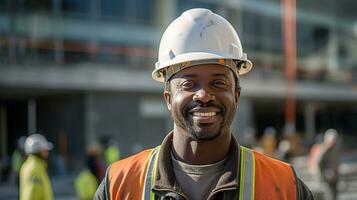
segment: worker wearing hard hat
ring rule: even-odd
[[[25,152],[28,156],[26,160],[23,164],[20,171],[20,200],[52,200],[53,196],[51,184],[46,170],[47,163],[46,162],[49,152],[53,147],[52,143],[48,142],[45,137],[39,134],[33,134],[26,138],[24,146]]]
[[[98,169],[101,168],[99,162],[101,162],[100,156],[101,158],[102,154],[102,148],[100,144],[98,143],[91,143],[87,148],[85,166],[81,171],[77,177],[75,179],[75,187],[78,199],[83,200],[92,200],[98,186],[98,182],[102,179],[101,178],[98,172],[102,170]],[[104,172],[104,168],[103,166],[103,170]]]
[[[334,129],[329,129],[325,131],[323,143],[320,146],[316,161],[318,167],[319,173],[322,183],[326,183],[328,188],[328,192],[331,198],[328,198],[333,200],[337,199],[338,192],[337,187],[339,176],[340,154],[340,148],[338,142],[338,132]]]
[[[239,102],[241,88],[239,81],[239,76],[248,73],[253,66],[243,51],[238,35],[230,23],[222,17],[206,9],[192,9],[185,12],[168,26],[162,37],[159,49],[159,58],[155,69],[152,74],[154,80],[164,83],[165,87],[163,94],[168,108],[174,122],[173,131],[168,134],[160,146],[142,152],[114,163],[108,169],[105,178],[99,187],[94,199],[106,199],[115,200],[130,199],[134,200],[143,199],[188,199],[192,200],[213,199],[284,199],[288,200],[301,199],[312,199],[311,193],[301,180],[296,177],[291,165],[270,158],[240,145],[232,133],[231,127]]]
[[[12,172],[14,173],[17,186],[19,183],[19,174],[21,166],[25,159],[24,145],[26,140],[26,136],[22,136],[18,139],[17,143],[17,147],[14,151],[11,157],[11,164]]]

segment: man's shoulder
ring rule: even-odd
[[[272,158],[259,152],[253,150],[256,160],[257,161],[263,162],[271,166],[273,166],[286,167],[291,168],[291,165],[290,164],[274,158]]]
[[[143,170],[145,167],[151,152],[152,152],[152,149],[146,149],[134,155],[128,157],[124,159],[117,161],[112,164],[111,165],[108,174],[111,177],[116,175],[114,174],[123,173],[129,173],[129,171],[134,171]]]
[[[22,173],[31,174],[38,174],[39,172],[39,164],[35,162],[32,160],[26,160],[21,167],[21,171]]]
[[[96,195],[94,199],[104,199],[110,195],[113,196],[124,195],[129,195],[130,198],[133,194],[135,197],[128,199],[139,199],[138,188],[142,188],[143,186],[147,165],[150,156],[153,149],[148,149],[136,154],[115,162],[108,168],[106,176],[98,188]]]
[[[275,159],[261,153],[254,151],[255,161],[255,165],[256,171],[257,173],[261,172],[261,174],[265,177],[273,177],[277,178],[281,177],[282,178],[281,174],[285,174],[285,178],[289,179],[290,181],[294,181],[295,177],[295,175],[292,166],[288,163]]]
[[[142,161],[147,159],[150,154],[152,150],[153,149],[147,149],[140,152],[123,159],[122,159],[111,164],[111,168],[116,167],[123,165],[125,165],[129,163],[142,162]]]
[[[255,180],[256,182],[255,187],[257,196],[257,199],[296,199],[297,195],[296,178],[294,171],[290,164],[284,162],[270,157],[255,151],[254,150],[255,162]],[[279,191],[277,192],[271,192],[273,191]],[[285,196],[287,198],[281,198]]]

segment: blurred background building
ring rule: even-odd
[[[284,106],[287,89],[284,73],[284,58],[281,2],[277,0],[98,0],[0,0],[0,156],[2,160],[11,155],[19,137],[37,131],[42,133],[56,145],[51,156],[59,157],[68,169],[78,169],[85,154],[85,147],[91,142],[99,139],[112,137],[117,140],[123,158],[144,148],[156,146],[172,128],[172,123],[162,97],[163,86],[153,81],[150,76],[156,60],[160,37],[167,25],[182,12],[193,7],[205,7],[229,19],[240,35],[243,48],[255,65],[250,74],[241,78],[242,96],[234,128],[235,134],[239,137],[247,129],[253,127],[259,138],[266,127],[274,127],[277,131],[277,138],[282,137],[285,122],[284,115]],[[356,148],[357,114],[357,17],[356,10],[357,2],[353,0],[326,1],[320,0],[300,0],[296,2],[297,8],[297,38],[296,131],[303,138],[307,146],[313,143],[313,137],[331,127],[338,130],[344,140],[343,151],[351,156]],[[53,170],[52,174],[57,175],[59,170]]]

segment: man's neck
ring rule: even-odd
[[[223,160],[226,156],[229,150],[231,141],[231,134],[230,130],[222,131],[219,136],[211,140],[195,140],[186,133],[181,130],[177,128],[174,128],[173,139],[173,153],[176,159],[180,161],[184,162],[188,164],[197,165],[211,164]]]

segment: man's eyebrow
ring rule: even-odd
[[[227,79],[228,79],[228,76],[226,74],[222,73],[216,73],[211,76],[218,77],[223,77]]]
[[[198,77],[198,74],[184,74],[177,77],[184,78],[193,78]],[[223,73],[215,73],[210,76],[217,77],[223,77],[228,79],[228,78],[227,74]]]
[[[197,74],[185,74],[178,77],[182,78],[194,78],[198,76]]]

